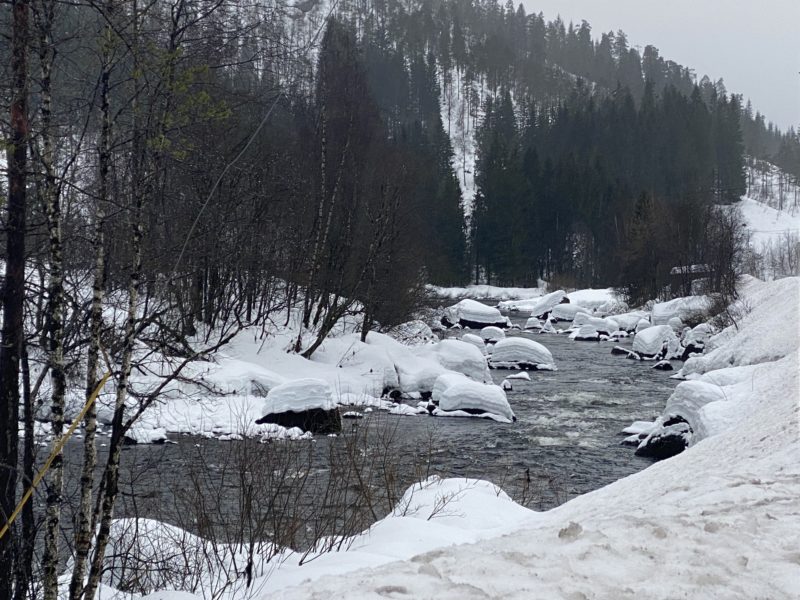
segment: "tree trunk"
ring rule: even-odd
[[[86,400],[91,396],[99,383],[98,368],[100,356],[100,336],[102,329],[102,307],[105,285],[105,244],[104,233],[106,204],[110,188],[109,177],[111,162],[111,118],[109,102],[109,86],[111,71],[110,57],[113,32],[108,25],[104,31],[103,58],[100,87],[101,133],[99,153],[99,183],[94,228],[93,249],[95,261],[93,279],[93,292],[90,316],[90,337],[87,357]],[[91,550],[93,532],[92,503],[94,484],[94,472],[97,460],[96,451],[96,406],[93,402],[85,417],[84,424],[85,430],[83,460],[80,487],[80,501],[75,532],[75,557],[69,589],[69,600],[78,600],[83,590],[88,558]],[[113,7],[113,1],[108,1],[106,9],[110,20]]]
[[[10,142],[7,153],[9,189],[8,198],[6,273],[3,291],[3,324],[0,345],[0,515],[4,521],[10,516],[16,505],[18,446],[19,391],[19,371],[20,355],[23,339],[23,307],[24,303],[27,153],[29,129],[27,110],[28,80],[27,75],[27,52],[29,32],[29,2],[25,0],[12,0],[12,94],[10,110]],[[15,535],[12,529],[0,541],[0,600],[12,599],[16,548],[14,542]]]
[[[35,23],[39,36],[39,55],[41,71],[41,104],[40,108],[42,149],[40,161],[44,170],[42,195],[48,231],[50,273],[48,289],[49,300],[46,311],[47,343],[52,389],[50,415],[51,427],[56,440],[63,434],[64,424],[65,390],[66,385],[63,350],[63,307],[64,303],[60,196],[56,180],[54,148],[52,132],[52,107],[51,76],[55,54],[51,35],[55,2],[47,0],[35,14]],[[43,562],[43,600],[56,600],[58,593],[58,571],[59,555],[58,544],[63,488],[63,454],[59,453],[54,459],[47,474],[46,484],[47,488]]]

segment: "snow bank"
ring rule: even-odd
[[[492,325],[500,327],[507,327],[507,321],[496,308],[481,303],[470,299],[464,299],[456,304],[445,309],[443,320],[447,322],[444,324],[454,325],[459,324],[464,327],[479,328],[486,326]]]
[[[541,344],[523,337],[510,337],[496,343],[488,364],[493,368],[502,368],[533,370],[555,370],[556,368],[552,354],[546,347]]]
[[[510,422],[515,418],[504,392],[500,386],[483,384],[465,379],[449,379],[439,397],[439,408],[432,413],[436,416],[444,416],[448,413],[460,412],[467,416],[483,413],[497,417],[499,421]]]
[[[486,285],[472,285],[465,287],[443,287],[428,285],[427,288],[430,294],[438,298],[449,298],[453,299],[466,298],[480,300],[520,300],[541,297],[543,293],[545,283],[541,281],[541,287],[534,288],[502,287]]]
[[[706,296],[688,296],[678,298],[665,302],[657,303],[653,305],[651,313],[651,323],[654,325],[664,325],[669,323],[670,319],[677,317],[685,320],[689,315],[707,310],[711,303],[711,299]]]

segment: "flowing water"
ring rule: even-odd
[[[543,335],[512,330],[509,335],[522,335],[540,342],[552,352],[558,371],[530,372],[531,380],[512,380],[514,390],[506,393],[518,420],[510,425],[479,418],[438,418],[427,416],[397,416],[376,410],[357,421],[344,421],[346,432],[376,432],[370,445],[384,449],[380,460],[393,463],[393,481],[400,489],[426,474],[489,479],[534,509],[546,509],[647,467],[652,461],[635,456],[632,448],[621,446],[621,430],[635,420],[651,420],[660,413],[675,384],[668,373],[652,369],[652,363],[631,361],[611,354],[612,343],[575,342],[562,335]],[[218,526],[227,526],[226,515],[236,522],[242,508],[241,495],[242,477],[232,465],[253,450],[254,443],[175,436],[171,444],[159,446],[131,446],[123,450],[123,472],[118,516],[138,515],[162,519],[185,527],[197,522],[204,510],[191,505],[213,489],[213,504]],[[273,482],[307,469],[324,479],[331,476],[330,454],[355,455],[343,436],[334,438],[319,436],[312,442],[273,442],[271,449],[293,447],[301,457],[290,466],[271,462],[270,445],[262,445],[265,454],[247,467],[249,475],[259,464],[277,475]],[[286,493],[292,504],[318,503],[321,486],[308,484],[306,491]],[[68,463],[79,464],[80,444],[70,444]],[[491,371],[498,385],[513,371]],[[369,465],[371,452],[360,452],[361,465]],[[186,515],[189,506],[196,514]],[[525,320],[512,317],[519,325]],[[265,491],[270,484],[262,481]]]

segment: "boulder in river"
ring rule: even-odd
[[[462,327],[474,329],[481,329],[487,326],[493,326],[503,328],[509,327],[510,323],[506,317],[503,317],[498,309],[470,299],[464,299],[456,304],[446,308],[442,317],[442,323],[449,328],[458,325]]]
[[[341,432],[341,418],[333,397],[331,387],[325,380],[307,378],[287,382],[271,389],[264,403],[264,416],[255,422],[260,423],[273,423],[287,428],[296,427],[309,432],[323,434]]]
[[[500,341],[496,344],[489,360],[489,368],[500,369],[541,370],[556,370],[555,362],[550,351],[543,345],[523,337],[511,337]]]
[[[692,428],[686,420],[679,415],[670,415],[657,421],[655,426],[645,439],[641,441],[635,453],[638,456],[648,457],[661,460],[677,455],[687,447],[693,433]]]

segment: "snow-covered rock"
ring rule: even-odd
[[[532,306],[530,316],[545,319],[556,306],[562,303],[569,303],[570,301],[566,293],[562,290],[558,290],[542,297]]]
[[[684,324],[682,320],[679,316],[674,316],[669,319],[667,324],[671,327],[676,334],[682,331],[684,327]]]
[[[470,333],[466,333],[461,336],[460,340],[473,345],[480,350],[482,354],[486,354],[486,345],[484,341],[480,336]]]
[[[525,324],[524,329],[529,330],[541,330],[543,325],[542,321],[535,317],[531,317],[527,319]]]
[[[164,444],[168,439],[166,428],[160,427],[156,427],[152,428],[141,422],[137,422],[126,432],[124,442],[127,444]]]
[[[632,350],[643,358],[667,358],[680,356],[680,343],[672,328],[667,325],[655,325],[643,330],[637,332],[634,337]]]
[[[341,423],[337,406],[333,398],[331,386],[325,380],[310,378],[288,381],[274,388],[268,393],[263,406],[264,415],[257,423],[271,423],[287,428],[297,427],[305,431],[316,433],[329,433],[341,430]]]
[[[640,332],[653,326],[649,319],[641,318],[637,323],[634,330],[636,334]]]
[[[490,381],[491,377],[485,356],[476,346],[467,342],[453,339],[446,339],[439,342],[434,348],[439,363],[446,369],[460,373],[478,381]]]
[[[502,329],[492,326],[482,328],[480,332],[480,336],[484,342],[489,343],[495,343],[505,338],[506,337],[505,333]]]
[[[534,370],[555,370],[556,368],[551,352],[543,345],[523,337],[509,337],[497,343],[489,360],[491,368]]]
[[[572,321],[579,312],[585,312],[587,309],[576,304],[558,304],[551,309],[550,318],[554,321]]]
[[[488,414],[497,417],[502,421],[511,422],[515,417],[504,392],[499,386],[483,384],[467,380],[455,382],[445,388],[440,397],[439,408],[432,414],[442,416],[442,413],[452,413],[459,412],[468,415]]]
[[[443,322],[447,325],[451,326],[458,325],[475,329],[479,329],[486,326],[507,327],[508,323],[507,319],[501,315],[499,311],[495,308],[474,300],[468,299],[464,299],[456,304],[445,309],[443,318]]]
[[[621,329],[628,332],[633,332],[641,320],[646,320],[648,313],[641,311],[633,311],[614,315],[612,320],[616,321]]]

